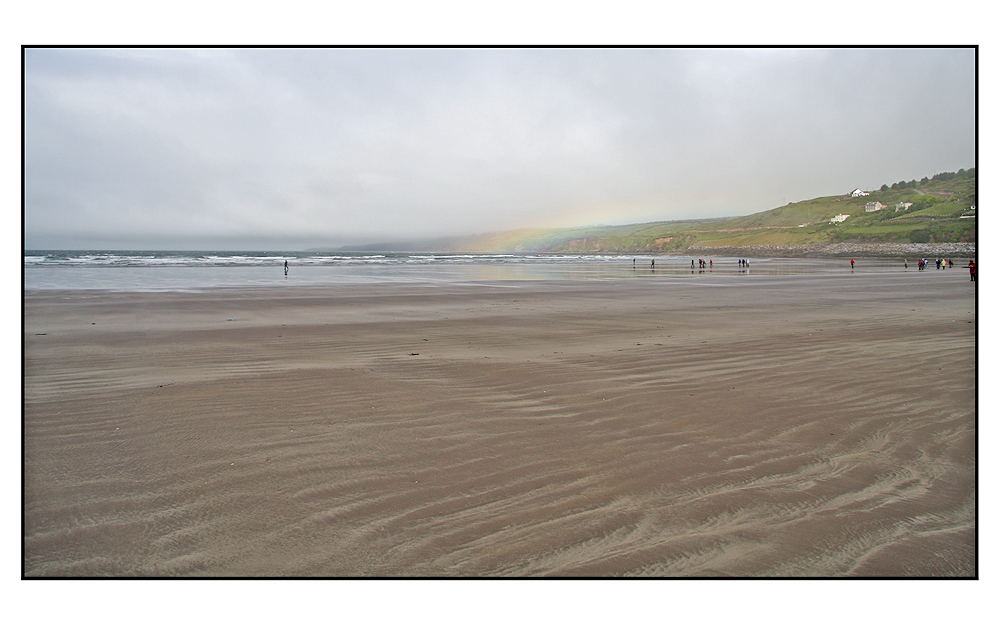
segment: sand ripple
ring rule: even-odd
[[[975,329],[972,294],[966,281],[933,274],[919,284],[887,273],[855,282],[829,277],[821,288],[806,278],[720,289],[671,284],[658,291],[615,283],[523,286],[514,290],[473,287],[438,301],[426,291],[303,293],[294,298],[263,292],[255,298],[202,294],[91,298],[68,310],[39,295],[26,296],[25,429],[25,573],[30,576],[966,576],[975,575]],[[110,309],[145,311],[142,324],[120,318]],[[214,312],[243,317],[242,324],[217,323]]]

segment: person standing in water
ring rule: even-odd
[[[288,262],[286,259],[284,262],[284,274],[287,278],[288,272]]]
[[[851,267],[853,271],[855,264],[855,260],[853,259],[851,259]]]

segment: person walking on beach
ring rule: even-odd
[[[907,261],[904,257],[904,269],[907,269],[908,267]]]
[[[976,281],[976,268],[975,261],[970,259],[968,266],[970,273],[970,281]]]
[[[855,264],[855,260],[853,259],[851,259],[851,267],[853,271]]]
[[[286,259],[284,262],[284,274],[287,278],[288,272],[288,262]]]

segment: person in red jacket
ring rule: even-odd
[[[968,266],[970,273],[970,281],[976,281],[976,268],[975,261],[970,259]]]

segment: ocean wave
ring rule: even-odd
[[[435,253],[336,253],[274,252],[266,253],[244,252],[83,251],[48,250],[28,250],[23,255],[24,267],[39,267],[51,266],[66,267],[246,267],[279,265],[283,264],[309,266],[394,265],[502,264],[588,262],[619,262],[634,256],[593,254],[545,254],[477,253],[473,254]]]

